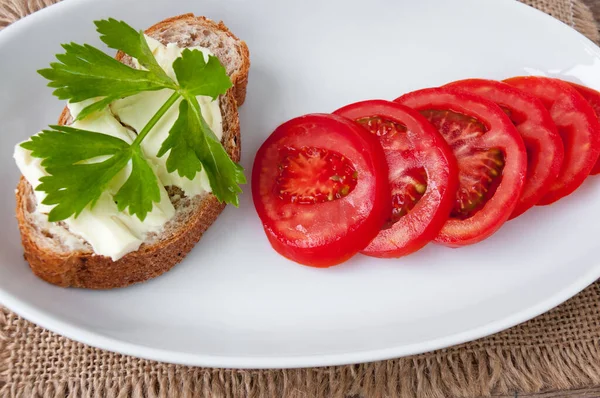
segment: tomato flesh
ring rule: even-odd
[[[515,208],[524,183],[527,166],[526,152],[523,141],[510,119],[498,105],[481,97],[452,88],[442,87],[419,90],[402,96],[397,101],[418,111],[430,121],[450,145],[457,160],[459,185],[450,216],[435,240],[448,246],[457,247],[476,243],[490,236],[501,227]]]
[[[439,134],[418,112],[396,103],[380,100],[357,102],[333,112],[353,120],[379,139],[389,167],[389,183],[391,191],[387,201],[391,203],[391,210],[386,221],[377,237],[361,253],[378,257],[400,257],[411,253],[421,248],[433,239],[445,223],[453,203],[457,182],[456,162],[450,148]]]
[[[391,201],[392,209],[392,213],[383,228],[389,228],[412,210],[423,196],[426,190],[427,184],[427,175],[425,169],[421,168],[417,168],[407,170],[396,180],[392,183],[391,190],[392,196]]]
[[[583,96],[593,109],[598,119],[600,119],[600,92],[590,88],[575,83],[567,82],[579,92]],[[600,158],[595,164],[590,173],[592,175],[600,174]]]
[[[532,76],[508,78],[505,82],[539,98],[549,112],[556,126],[563,143],[564,151],[564,159],[558,176],[547,192],[537,204],[541,205],[548,205],[570,194],[580,186],[591,171],[597,161],[600,154],[600,124],[592,108],[578,91],[561,80],[551,78]]]
[[[550,114],[539,99],[517,88],[502,82],[483,79],[467,79],[450,83],[445,87],[452,87],[478,95],[498,104],[511,120],[522,137],[526,148],[528,161],[526,181],[517,205],[510,218],[515,218],[539,202],[544,195],[548,192],[559,173],[563,162],[564,152],[562,141]]]
[[[293,119],[281,125],[270,135],[257,152],[252,173],[252,193],[255,207],[270,243],[278,253],[301,264],[318,267],[329,267],[345,261],[367,246],[377,234],[389,215],[391,206],[387,200],[390,194],[387,178],[388,171],[384,153],[376,138],[351,121],[336,115],[312,114]]]
[[[276,181],[276,189],[279,193],[279,197],[285,202],[303,204],[314,204],[341,198],[348,195],[356,187],[358,174],[349,160],[338,152],[320,148],[308,147],[297,148],[282,148],[281,153],[281,162],[278,168],[279,172]]]
[[[416,167],[403,169],[396,168],[394,171],[394,178],[390,180],[392,213],[384,225],[384,229],[389,228],[401,218],[414,208],[425,192],[427,184],[427,175],[423,167]],[[406,133],[407,129],[405,125],[377,116],[373,116],[358,119],[355,121],[380,138],[382,145],[387,153],[394,151],[409,157],[412,145]]]
[[[454,206],[451,213],[451,217],[463,220],[472,216],[483,207],[489,198],[493,196],[499,183],[504,165],[503,153],[497,148],[476,148],[470,145],[471,141],[485,133],[487,129],[482,123],[471,117],[447,110],[443,111],[435,110],[425,110],[420,113],[439,131],[449,144],[455,153],[461,154],[457,158],[459,174],[459,185]]]

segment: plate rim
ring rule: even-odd
[[[332,366],[379,361],[419,354],[460,344],[492,335],[532,319],[558,306],[582,291],[600,277],[600,263],[597,263],[572,283],[534,305],[527,307],[508,316],[468,330],[423,342],[385,348],[333,354],[270,356],[237,356],[193,354],[130,343],[84,328],[73,323],[58,319],[14,296],[0,288],[0,304],[30,322],[66,338],[100,349],[144,359],[190,366],[245,369],[281,369]],[[40,19],[49,17],[66,7],[81,5],[94,0],[63,0],[18,20],[7,27],[0,34],[0,43],[6,40]],[[600,53],[600,48],[588,38],[567,24],[533,7],[515,0],[495,0],[499,2],[511,2],[519,12],[529,12],[532,18],[547,18],[568,28]]]
[[[509,316],[463,332],[448,335],[444,337],[423,342],[380,349],[356,351],[344,353],[319,355],[249,356],[202,355],[155,348],[122,341],[96,332],[92,332],[69,322],[56,319],[0,289],[0,304],[12,311],[26,320],[66,338],[97,348],[143,359],[189,366],[244,369],[279,369],[338,366],[387,360],[425,353],[469,342],[492,335],[532,319],[558,306],[582,291],[596,281],[600,274],[600,262],[582,277],[550,297]]]

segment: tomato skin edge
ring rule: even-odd
[[[308,266],[321,268],[330,267],[341,263],[349,259],[369,244],[376,235],[387,218],[390,211],[390,204],[385,200],[380,199],[389,197],[390,193],[387,177],[388,173],[387,164],[383,150],[376,137],[371,136],[368,132],[346,119],[336,115],[318,113],[301,116],[290,120],[277,127],[274,131],[264,142],[256,153],[252,171],[252,195],[255,209],[263,225],[264,230],[271,245],[281,255],[297,263]],[[284,137],[286,128],[300,122],[331,120],[345,128],[360,145],[360,151],[369,169],[374,171],[373,176],[375,183],[373,194],[376,199],[373,202],[371,211],[361,223],[346,231],[345,235],[325,245],[306,248],[294,246],[293,242],[287,241],[269,224],[269,220],[263,219],[266,212],[261,196],[259,182],[261,177],[262,161],[267,150],[275,143]]]
[[[568,83],[578,91],[586,100],[591,105],[600,121],[600,92],[586,86],[566,81]],[[600,174],[600,157],[589,174],[594,175]]]
[[[508,117],[498,105],[481,97],[457,89],[445,87],[421,89],[405,94],[395,100],[418,111],[432,109],[442,110],[446,109],[473,117],[486,125],[489,130],[486,134],[493,139],[494,146],[500,147],[504,151],[505,163],[503,171],[503,177],[495,193],[477,213],[471,217],[464,220],[450,218],[435,239],[435,242],[451,247],[460,247],[470,245],[484,240],[496,232],[508,219],[514,210],[524,184],[527,164],[526,151],[522,138]],[[489,118],[493,119],[493,126],[488,122]],[[511,148],[511,154],[505,152],[507,148]]]
[[[405,133],[412,136],[415,147],[413,153],[418,156],[419,163],[426,171],[428,178],[428,184],[425,192],[414,208],[389,228],[381,231],[378,235],[361,253],[368,256],[382,258],[398,258],[416,252],[435,238],[443,226],[452,208],[458,184],[458,167],[451,149],[439,132],[421,115],[414,110],[398,103],[384,100],[366,100],[347,105],[333,112],[352,120],[374,116],[403,125],[409,130]]]
[[[587,139],[588,153],[583,156],[580,150],[575,150],[572,145],[565,145],[565,155],[560,174],[547,194],[539,201],[537,205],[549,205],[571,194],[580,186],[590,173],[598,160],[600,153],[600,123],[592,107],[578,91],[566,82],[555,78],[535,76],[516,76],[503,81],[536,96],[542,101],[553,117],[560,133],[561,126],[554,115],[558,113],[564,123],[564,112],[558,112],[560,106],[556,104],[567,105],[569,114],[582,117],[574,121],[585,124],[585,130],[577,126],[573,127],[573,119],[562,126],[563,128],[572,127],[569,140],[581,139],[581,131],[588,131]],[[573,165],[581,162],[585,163],[574,168]],[[551,90],[555,91],[550,94]]]
[[[526,181],[516,207],[509,219],[514,219],[538,203],[549,190],[560,173],[564,156],[563,143],[549,112],[538,98],[528,93],[506,83],[493,80],[472,78],[451,82],[444,86],[459,89],[485,98],[496,103],[507,110],[512,114],[519,114],[521,120],[513,122],[521,135],[528,150],[528,145],[537,150],[534,157],[528,160],[528,167]],[[529,151],[528,155],[533,152]]]

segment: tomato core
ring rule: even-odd
[[[358,174],[351,162],[340,153],[322,148],[304,146],[298,149],[287,147],[280,149],[280,157],[281,161],[278,166],[279,171],[276,179],[275,188],[278,197],[286,203],[307,204],[316,204],[343,198],[353,191],[357,184]]]
[[[456,156],[459,170],[459,186],[454,206],[450,217],[463,220],[471,217],[484,207],[485,203],[493,196],[501,181],[503,168],[505,164],[503,152],[498,148],[476,149],[471,143],[487,131],[486,126],[474,118],[448,110],[425,110],[420,113],[427,118],[441,133],[452,148]]]

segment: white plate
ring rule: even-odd
[[[570,28],[516,1],[393,1],[377,0],[365,1],[189,0],[163,1],[69,0],[20,21],[0,34],[0,110],[1,236],[0,302],[30,320],[66,336],[105,349],[168,362],[219,367],[294,367],[363,362],[418,353],[482,337],[536,316],[571,297],[600,276],[598,241],[600,234],[600,177],[590,178],[576,193],[552,206],[534,208],[479,245],[454,250],[432,245],[407,258],[385,261],[358,256],[342,266],[325,270],[310,269],[284,260],[271,249],[263,233],[246,187],[240,210],[229,206],[186,260],[164,276],[138,286],[112,291],[91,291],[55,288],[34,277],[23,260],[14,212],[14,189],[19,175],[11,157],[13,145],[56,120],[63,104],[55,99],[35,70],[49,65],[62,42],[75,41],[100,45],[92,20],[110,16],[126,20],[139,29],[167,17],[189,11],[223,21],[250,46],[252,62],[247,101],[241,111],[244,165],[248,173],[256,149],[280,122],[308,112],[329,112],[347,103],[368,98],[394,98],[404,92],[467,77],[499,78],[532,73],[556,75],[600,89],[600,49]]]

